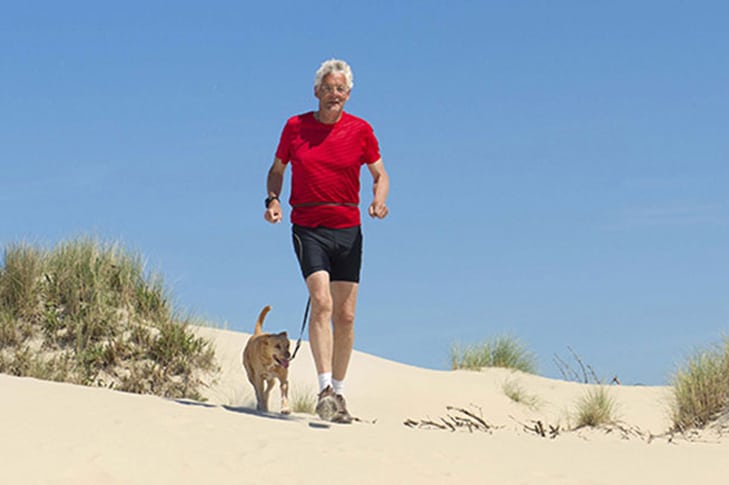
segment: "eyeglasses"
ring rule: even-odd
[[[322,93],[329,94],[336,92],[338,94],[345,94],[349,91],[348,87],[341,85],[335,85],[337,86],[323,84],[319,86],[319,89]]]

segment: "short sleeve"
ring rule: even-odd
[[[289,120],[284,127],[282,131],[278,146],[275,153],[275,157],[281,160],[286,165],[291,159],[291,154],[290,149],[293,130],[291,120]]]
[[[368,164],[376,162],[381,158],[378,140],[375,136],[372,127],[366,123],[363,132],[363,163]]]

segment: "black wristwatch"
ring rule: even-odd
[[[276,200],[280,202],[279,199],[280,198],[276,195],[272,196],[270,196],[265,199],[265,208],[268,208],[270,204],[273,200]]]

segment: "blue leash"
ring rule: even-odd
[[[300,335],[297,341],[293,354],[289,360],[293,360],[295,357],[300,347],[305,327],[306,327],[307,319],[309,314],[311,303],[311,299],[310,296],[307,300],[306,307],[300,332]]]

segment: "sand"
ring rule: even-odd
[[[204,328],[196,331],[214,341],[221,370],[220,380],[206,390],[207,402],[199,403],[0,375],[0,484],[437,484],[724,484],[729,476],[729,440],[716,430],[689,437],[667,435],[669,388],[653,386],[609,386],[609,391],[618,405],[618,424],[609,428],[573,430],[575,402],[592,386],[498,369],[474,371],[436,371],[409,366],[355,351],[346,384],[350,412],[363,420],[350,425],[329,425],[304,412],[286,416],[278,415],[278,390],[272,391],[272,414],[255,413],[252,389],[240,365],[240,354],[248,334]],[[290,378],[295,394],[314,394],[317,382],[308,346],[305,342],[291,368]],[[462,427],[453,431],[418,427],[426,422],[460,414],[447,406],[468,410],[489,425],[487,430]],[[507,382],[533,398],[532,404],[514,402],[502,389]],[[534,432],[539,421],[547,432],[545,438]],[[550,428],[558,431],[551,439]]]

